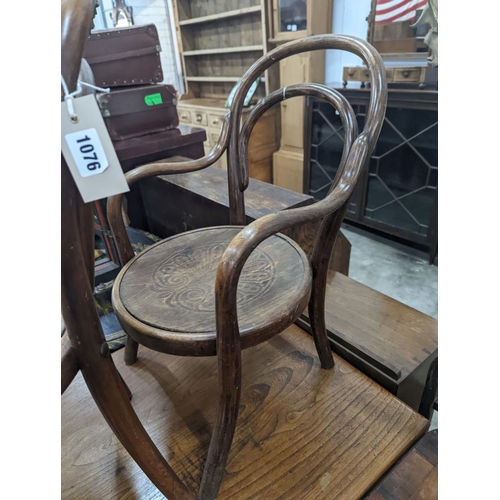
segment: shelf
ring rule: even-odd
[[[263,8],[260,5],[256,6],[250,7],[229,11],[223,13],[210,15],[196,18],[179,21],[179,26],[186,26],[196,24],[209,22],[218,21],[222,19],[233,17],[240,16],[251,13],[260,12]]]
[[[187,81],[200,82],[238,82],[240,79],[240,77],[232,76],[187,76],[186,79]],[[260,83],[265,83],[265,77],[261,79]]]
[[[228,47],[222,48],[208,49],[189,51],[183,53],[184,56],[194,56],[214,54],[233,53],[252,51],[263,51],[264,49],[263,45],[254,45],[250,46]]]

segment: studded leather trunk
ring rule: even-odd
[[[163,81],[163,75],[160,58],[161,49],[157,29],[153,23],[148,25],[99,30],[91,34],[86,41],[83,57],[87,60],[93,71],[96,85],[103,87],[117,87],[142,85],[159,83]]]
[[[175,88],[170,85],[159,84],[115,90],[108,93],[98,93],[96,97],[111,138],[115,141],[131,138],[175,128],[180,124],[177,112],[177,101]]]

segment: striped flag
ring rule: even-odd
[[[415,20],[416,15],[416,10],[421,9],[427,4],[427,0],[377,0],[375,19],[375,23],[386,23]]]

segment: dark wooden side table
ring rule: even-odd
[[[204,155],[203,143],[206,139],[206,133],[204,129],[182,125],[177,128],[168,131],[146,135],[113,143],[123,171],[127,172],[137,166],[178,155],[182,155],[191,158],[198,158]],[[98,237],[99,251],[104,254],[96,261],[95,276],[97,285],[114,279],[120,268],[116,250],[108,227],[106,215],[106,200],[99,200],[95,205],[95,232]],[[128,213],[132,226],[147,230],[143,209],[143,205],[140,187],[134,186],[127,195]]]
[[[141,182],[141,189],[147,226],[150,232],[160,237],[165,238],[186,231],[205,227],[229,224],[229,207],[227,174],[225,170],[211,166],[196,172],[148,178]],[[315,200],[311,196],[299,193],[251,178],[245,194],[245,204],[247,224],[263,216],[282,210],[296,208],[312,204]],[[349,267],[351,244],[343,234],[340,232],[332,256],[330,268],[347,275]],[[288,235],[300,244],[310,257],[312,253],[312,235],[318,230],[320,222],[318,221],[294,228]]]
[[[181,125],[178,128],[163,132],[143,136],[121,141],[114,142],[115,149],[123,170],[126,172],[140,165],[176,156],[183,156],[193,159],[200,158],[205,154],[203,144],[207,137],[205,129]],[[144,215],[141,188],[141,183],[133,186],[127,197],[128,211],[131,226],[148,231],[147,220]]]
[[[369,494],[365,496],[363,500],[438,500],[438,429],[425,434],[416,444],[390,471],[383,479]]]

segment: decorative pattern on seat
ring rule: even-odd
[[[154,271],[152,290],[158,292],[164,304],[169,307],[181,307],[193,312],[215,312],[214,289],[214,282],[199,279],[200,274],[209,273],[215,275],[221,257],[227,246],[219,243],[201,245],[194,247],[190,246],[166,258]],[[266,252],[257,248],[243,269],[238,288],[238,304],[244,305],[258,298],[270,288],[276,273],[272,259]]]
[[[194,333],[215,332],[215,285],[217,269],[223,254],[230,242],[241,230],[241,226],[218,226],[179,234],[155,244],[139,255],[120,272],[119,296],[123,305],[132,316],[144,323],[167,331]],[[309,287],[309,263],[303,250],[292,240],[280,234],[268,239],[256,248],[243,268],[237,291],[239,325],[242,332],[259,328],[267,323],[268,314],[282,310]]]

